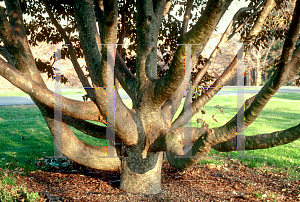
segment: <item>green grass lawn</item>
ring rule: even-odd
[[[246,136],[249,136],[283,130],[298,125],[300,118],[300,93],[277,93],[268,103],[260,115],[244,132]],[[299,173],[300,171],[300,139],[291,143],[277,147],[267,149],[251,151],[245,151],[245,157],[240,160],[250,166],[255,167],[272,166],[290,172],[293,177],[300,177]],[[204,106],[205,114],[199,113],[192,118],[193,127],[201,127],[201,123],[197,124],[196,119],[199,118],[203,119],[207,124],[208,122],[210,128],[218,127],[223,125],[233,117],[237,113],[236,104],[237,96],[214,96],[211,101]],[[203,163],[210,163],[219,164],[218,158],[219,159],[223,157],[237,156],[237,152],[228,152],[226,153],[218,152],[212,149],[201,161]],[[245,99],[252,97],[255,94],[244,94]],[[219,105],[224,114],[223,115],[215,105]],[[212,114],[214,117],[218,122],[217,122],[212,119]],[[179,115],[178,111],[174,118],[174,119]],[[180,109],[184,108],[182,102]]]
[[[18,89],[16,90],[0,90],[0,97],[4,97],[21,96],[28,96],[28,94],[27,94],[22,91]],[[86,93],[84,89],[80,88],[75,88],[74,90],[64,91],[63,90],[62,95],[80,94],[84,94]],[[250,90],[258,90],[262,87],[245,87],[245,89]],[[238,89],[236,88],[224,88],[224,90],[229,91],[235,91]]]
[[[45,156],[53,156],[54,146],[52,141],[52,137],[40,112],[35,105],[24,105],[22,106],[6,106],[0,107],[0,140],[1,144],[0,153],[0,168],[14,169],[18,168],[22,168],[27,171],[37,170],[34,166],[34,161]],[[300,94],[282,93],[277,93],[269,102],[255,122],[245,130],[245,136],[264,133],[268,133],[279,130],[283,130],[298,124],[300,116],[299,112],[300,108]],[[268,149],[252,151],[245,151],[245,156],[252,156],[256,158],[244,158],[240,160],[251,166],[255,167],[270,166],[286,170],[294,177],[299,177],[300,153],[300,142],[299,140],[292,143],[278,147]],[[205,114],[198,113],[192,120],[194,127],[201,127],[201,123],[197,124],[196,119],[200,118],[204,120],[208,123],[210,128],[221,126],[233,117],[236,113],[236,96],[215,96],[203,109]],[[201,159],[199,163],[220,163],[219,159],[225,157],[232,156],[236,156],[236,152],[220,153],[213,149]],[[106,141],[97,139],[86,135],[71,127],[77,137],[82,140],[90,144],[102,146],[106,146]],[[126,105],[131,107],[131,100],[125,100]],[[245,94],[245,99],[253,96],[249,94]],[[224,114],[222,114],[216,105],[220,106]],[[216,122],[212,119],[212,115],[216,115],[213,117],[219,122]],[[181,108],[184,106],[182,102]]]

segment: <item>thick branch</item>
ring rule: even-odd
[[[264,149],[278,146],[290,143],[300,138],[300,124],[298,124],[298,125],[285,130],[279,131],[274,132],[266,134],[261,134],[253,136],[246,136],[245,139],[245,150],[249,150]],[[236,151],[236,137],[233,138],[225,142],[220,143],[211,147],[214,149],[223,152]]]
[[[163,104],[162,109],[163,112],[166,117],[169,117],[170,122],[173,118],[180,105],[184,90],[189,86],[185,86],[185,81],[183,80],[180,85],[168,100]],[[198,49],[193,53],[192,62],[192,68],[196,63],[196,59],[198,58],[207,42],[208,42],[209,36],[207,36],[207,37],[203,42],[202,46],[198,47]],[[220,19],[221,19],[227,9],[230,5],[232,1],[233,0],[228,0],[230,1],[226,1],[225,5],[222,10],[222,13]]]
[[[11,51],[15,50],[11,48],[15,48],[13,47],[17,46],[17,42],[16,37],[11,26],[8,21],[5,14],[4,10],[0,5],[0,33],[2,42],[6,45],[5,46],[1,48],[1,53],[0,53],[12,66],[14,63],[14,59],[12,55],[10,54],[8,50],[10,49]]]
[[[261,90],[254,98],[254,99],[249,107],[245,112],[244,119],[244,124],[240,124],[237,120],[236,116],[232,118],[229,122],[222,126],[217,128],[209,129],[206,133],[202,134],[187,153],[187,158],[178,158],[176,159],[174,155],[169,155],[167,159],[173,160],[173,164],[176,168],[181,170],[185,170],[189,167],[197,163],[197,156],[201,156],[205,153],[210,150],[211,146],[215,145],[222,142],[226,141],[232,138],[242,131],[246,129],[258,116],[264,107],[271,98],[276,92],[280,86],[280,84],[274,82],[278,76],[277,72],[273,75],[271,79]],[[265,9],[264,8],[254,26],[253,30],[250,31],[250,38],[256,35],[261,29],[264,19],[266,19],[267,15],[265,12],[270,12],[275,6],[275,1],[271,0],[266,3]],[[244,111],[243,106],[237,114],[241,114],[240,111]],[[242,121],[239,118],[238,121]],[[298,31],[299,34],[299,30],[294,30]]]
[[[101,58],[98,48],[96,37],[97,33],[96,26],[94,11],[92,2],[89,0],[84,1],[74,1],[76,19],[78,24],[79,36],[81,44],[87,65],[93,84],[97,86],[105,86],[99,79],[98,75],[100,70]],[[102,92],[103,96],[105,93],[103,90]]]
[[[135,77],[128,68],[124,61],[122,57],[119,53],[121,46],[118,46],[118,51],[116,51],[115,66],[115,73],[118,80],[126,92],[131,98],[132,99],[134,99],[136,78]],[[98,23],[99,30],[101,37],[103,43],[106,43],[104,39],[108,37],[104,37],[104,36],[107,31],[107,29],[103,30],[104,26],[107,26],[106,20],[108,20],[104,18],[104,8],[103,1],[95,0],[94,0],[95,4],[95,13]],[[123,43],[122,39],[120,39],[119,44]],[[122,17],[125,21],[125,19],[122,14]],[[122,38],[123,38],[123,34],[126,32],[122,33]],[[122,22],[122,27],[123,25],[123,20]],[[125,23],[124,26],[125,28]]]
[[[191,140],[193,141],[197,138],[198,139],[194,144],[191,149],[188,149],[188,151],[185,151],[184,146],[184,140],[185,136],[190,134],[184,134],[184,128],[179,128],[174,130],[169,131],[165,131],[164,137],[166,137],[165,142],[165,146],[164,150],[166,151],[168,161],[171,166],[181,171],[184,171],[195,164],[198,160],[197,157],[201,157],[205,153],[210,151],[210,145],[205,140],[207,136],[213,133],[212,128],[205,132],[202,130],[197,128],[193,128],[192,132],[192,136]],[[199,139],[204,140],[199,142]]]
[[[19,88],[23,91],[28,94],[33,98],[51,108],[54,109],[54,94],[50,89],[44,88],[41,84],[34,81],[23,73],[14,68],[2,59],[0,59],[0,74],[6,79],[14,85]],[[97,107],[92,101],[86,102],[73,100],[66,98],[62,96],[62,113],[66,114],[66,115],[81,119],[98,121],[100,120],[105,123],[105,119],[100,115]]]
[[[115,0],[109,0],[103,2],[104,9],[103,16],[103,21],[101,22],[102,28],[102,36],[101,40],[102,44],[107,44],[107,45],[106,45],[102,46],[102,52],[101,50],[102,58],[100,68],[98,75],[98,77],[101,83],[101,86],[107,86],[107,76],[109,73],[107,67],[108,65],[107,60],[108,54],[107,50],[107,46],[109,44],[116,44],[117,42],[117,36],[118,30],[117,32],[118,22],[118,2]],[[90,12],[93,12],[91,7],[90,9],[89,7]],[[94,20],[94,15],[93,18]]]
[[[183,36],[187,31],[188,25],[190,18],[193,2],[193,0],[187,0],[185,12],[183,18],[183,22],[180,32],[180,36],[183,37]]]
[[[115,73],[117,78],[123,88],[133,101],[134,102],[136,102],[135,92],[136,82],[136,78],[131,72],[128,68],[124,61],[121,57],[118,51],[116,51],[116,56]]]
[[[158,34],[157,32],[157,28],[155,29],[156,22],[158,19],[157,15],[154,12],[154,6],[152,0],[147,0],[143,1],[137,1],[137,21],[136,25],[137,29],[137,60],[136,65],[137,87],[137,92],[139,97],[145,89],[147,84],[149,84],[151,78],[156,78],[157,71],[155,72],[157,64],[157,59],[156,57],[157,53],[153,55],[156,49],[157,43],[157,38]],[[151,73],[149,74],[146,73]]]
[[[253,101],[249,107],[245,112],[244,119],[244,128],[241,127],[242,124],[237,123],[235,116],[228,122],[224,126],[214,129],[214,134],[208,142],[210,142],[211,146],[215,145],[219,143],[224,142],[236,136],[236,133],[239,133],[244,130],[257,118],[264,107],[267,103],[283,84],[287,82],[287,78],[293,76],[298,72],[295,70],[300,68],[299,57],[300,52],[298,47],[294,52],[293,57],[295,58],[285,57],[284,52],[282,55],[282,70],[277,69],[269,81],[260,91],[255,97]],[[287,51],[290,52],[289,47],[294,47],[296,40],[293,40],[295,35],[299,35],[300,30],[299,19],[300,15],[296,13],[299,9],[299,1],[298,1],[295,8],[292,22],[291,22],[288,34],[290,38],[285,39],[289,41],[284,43],[289,45],[283,48]],[[276,140],[270,142],[270,146],[279,144],[290,141],[297,138],[297,134],[299,134],[299,126],[287,130],[284,134],[290,133],[286,139],[282,138],[282,136],[277,136]],[[292,62],[296,63],[298,59],[297,67],[289,72],[292,74],[286,75],[293,64]],[[278,132],[270,135],[262,135],[261,138],[279,135],[282,132]],[[263,142],[266,140],[255,138],[259,142]],[[243,106],[239,111],[244,111]],[[200,138],[195,142],[201,141]],[[264,146],[255,146],[261,148]],[[217,145],[217,148],[222,146]],[[269,145],[264,147],[267,148]],[[289,55],[290,53],[285,53]],[[248,139],[251,140],[252,138]],[[293,19],[296,18],[296,20]],[[279,81],[282,80],[282,82]]]
[[[101,139],[106,139],[106,127],[100,126],[89,122],[84,120],[71,117],[63,114],[62,117],[62,121],[68,125],[69,125],[86,134],[93,137]]]
[[[284,43],[281,57],[281,61],[278,67],[278,76],[274,81],[278,83],[279,85],[283,85],[284,84],[286,79],[291,71],[292,68],[294,68],[294,65],[288,65],[291,61],[293,55],[292,55],[294,51],[295,45],[299,37],[300,27],[300,11],[299,13],[300,7],[300,1],[298,0],[295,5],[293,17]]]
[[[105,64],[106,58],[106,48],[102,48],[102,62],[100,59],[100,53],[99,53],[95,37],[96,32],[95,27],[95,17],[92,2],[86,1],[87,2],[77,1],[75,3],[75,11],[76,17],[78,24],[79,34],[82,44],[82,46],[87,63],[90,68],[89,71],[93,73],[91,74],[94,84],[100,86],[105,85],[107,76],[106,72],[107,70],[107,64]],[[115,104],[116,113],[115,126],[117,133],[124,143],[125,145],[129,145],[137,143],[137,129],[134,122],[133,118],[134,114],[125,106],[117,91],[116,95]],[[96,89],[97,105],[99,106],[101,113],[106,114],[107,111],[106,106],[107,106],[105,96],[106,98],[106,91],[102,89]],[[108,40],[113,42],[113,36],[117,33],[107,33],[107,36],[105,30],[103,30],[103,40]],[[107,20],[113,20],[109,21],[108,26],[112,25],[112,30],[115,25],[113,19],[117,16],[107,16]],[[107,9],[107,14],[109,14],[115,11],[115,6]],[[123,124],[128,124],[132,126],[127,128]],[[109,4],[113,2],[111,2],[105,2]],[[101,66],[101,70],[100,71],[99,66]]]
[[[196,49],[202,51],[205,44],[213,32],[221,16],[222,11],[224,7],[225,2],[221,0],[219,1],[209,1],[204,13],[200,18],[196,25],[188,32],[184,36],[181,43],[186,44],[200,44],[200,47],[192,46],[193,56]],[[155,87],[154,91],[153,102],[155,105],[159,106],[172,96],[172,95],[181,84],[184,78],[184,61],[185,48],[183,45],[179,45],[176,51],[168,72],[166,75],[155,83],[154,82]]]
[[[48,114],[43,113],[44,116],[47,122],[49,128],[53,136],[54,141],[55,145],[59,152],[66,156],[70,159],[80,164],[85,165],[89,167],[103,170],[116,171],[120,170],[121,163],[119,158],[105,158],[107,151],[106,146],[102,147],[90,145],[80,140],[75,136],[67,125],[62,124],[61,136],[56,134],[54,130],[54,119],[50,119]],[[120,156],[120,147],[115,146],[114,156]]]
[[[107,53],[105,45],[102,50],[102,61],[101,61],[99,52],[96,40],[96,28],[95,15],[93,7],[93,2],[90,0],[81,1],[77,0],[79,1],[75,1],[75,9],[76,19],[78,23],[79,36],[84,54],[89,70],[93,83],[101,87],[106,86],[107,72],[107,63],[106,59]],[[127,107],[123,102],[118,92],[116,92],[115,103],[115,114],[117,114],[115,121],[115,128],[120,138],[127,145],[131,145],[136,143],[138,138],[137,135],[137,129],[133,117],[134,115]],[[100,110],[101,114],[106,118],[107,112],[107,90],[102,89],[95,89],[96,98],[96,102]],[[107,42],[117,42],[113,40],[116,33],[107,33],[107,36],[105,30],[103,30],[103,40]],[[107,20],[111,20],[108,24],[109,27],[112,26],[112,30],[115,25],[115,16],[107,16]],[[115,13],[115,6],[114,8],[107,9],[107,14]],[[122,126],[124,126],[124,124],[128,124],[132,126],[127,128]],[[114,2],[106,2],[109,6],[111,3],[116,6]],[[110,73],[113,73],[111,68]],[[105,11],[106,13],[106,7],[104,7]],[[98,68],[101,66],[102,69]]]
[[[163,14],[163,16],[167,16],[165,15],[169,13],[169,8],[170,10],[172,0],[170,0],[166,2],[165,8]]]
[[[50,9],[49,6],[48,2],[47,0],[43,0],[46,10],[52,22],[59,32],[63,38],[66,44],[68,44],[68,48],[72,64],[80,80],[84,87],[91,87],[91,86],[87,78],[85,77],[83,72],[78,62],[73,45],[70,39],[67,35],[65,31],[57,21]],[[85,88],[86,91],[91,99],[91,100],[95,100],[94,89],[89,88]]]
[[[120,160],[117,158],[110,159],[104,158],[99,159],[99,156],[105,156],[106,152],[106,147],[98,147],[86,144],[78,139],[64,123],[62,123],[62,138],[60,139],[59,135],[54,132],[54,119],[49,117],[53,116],[53,110],[46,109],[46,106],[32,97],[33,100],[42,113],[51,132],[54,136],[54,141],[59,151],[70,158],[70,159],[93,168],[96,168],[106,170],[119,170],[120,166]],[[36,93],[36,89],[32,89],[32,86],[37,84],[43,91],[47,88],[39,74],[36,67],[25,36],[25,38],[20,37],[20,34],[13,38],[11,34],[4,37],[2,33],[0,33],[5,39],[7,43],[11,44],[14,55],[17,67],[22,73],[19,72],[1,59],[0,69],[1,75],[5,74],[10,78],[9,82],[15,82],[15,84],[21,83],[28,92],[31,91],[34,95],[44,97],[40,94]],[[120,148],[115,149],[115,156],[120,156],[119,152]],[[28,79],[30,74],[30,79],[27,81],[32,85],[31,87],[25,82],[24,78]],[[21,13],[20,5],[15,12],[17,13]],[[24,30],[18,30],[18,34],[26,31]],[[11,1],[11,3],[16,3],[19,1]],[[12,43],[14,39],[18,43]],[[38,83],[34,83],[31,79],[32,79]],[[79,110],[81,106],[77,106]],[[49,95],[46,89],[46,94]]]
[[[288,81],[295,75],[300,71],[300,61],[299,63],[300,55],[300,46],[298,46],[296,50],[294,52],[293,57],[289,65],[294,66],[294,68],[291,72],[288,77],[285,81],[285,84]],[[214,145],[214,149],[215,148],[218,150],[217,148],[227,148],[226,144],[230,145],[235,140],[231,139],[224,142],[220,143],[216,145]],[[257,95],[254,96],[246,100],[245,105],[245,110],[247,110],[250,106],[254,100]],[[229,122],[233,122],[235,118],[234,116]],[[243,110],[242,108],[239,110]],[[297,63],[296,65],[294,64]]]
[[[106,133],[106,127],[97,125],[84,120],[71,117],[63,114],[62,116],[62,120],[64,124],[65,123],[90,136],[93,137],[101,139],[105,139],[107,138]],[[115,142],[121,143],[122,141],[116,136]]]
[[[19,1],[20,0],[5,0],[5,2],[9,18],[9,22],[13,28],[17,35],[23,38],[26,38],[26,34],[25,29],[23,22],[21,7]]]
[[[249,33],[247,39],[247,45],[251,45],[252,41],[257,35],[261,30],[264,23],[264,21],[268,15],[275,6],[276,5],[274,0],[270,0],[268,1],[267,1],[265,6],[261,12],[260,13],[252,29]],[[191,119],[198,111],[198,110],[202,108],[214,95],[220,91],[220,88],[212,88],[214,89],[210,89],[195,100],[192,104],[192,112]],[[223,86],[235,75],[237,62],[238,61],[237,56],[237,54],[231,63],[224,72],[219,79],[214,82],[213,86]],[[181,127],[186,124],[184,115],[184,111],[182,110],[180,114],[176,120],[172,123],[172,129],[179,127]],[[244,51],[247,52],[248,48]]]
[[[15,63],[13,58],[12,55],[11,55],[6,47],[0,47],[0,55],[1,55],[7,60],[9,64],[15,67]]]
[[[8,21],[2,7],[0,7],[0,31],[1,39],[5,45],[5,47],[9,52],[11,56],[9,61],[10,65],[12,62],[16,68],[20,70],[28,73],[32,75],[37,75],[35,79],[37,81],[43,82],[42,78],[38,74],[38,71],[35,65],[35,62],[30,50],[27,40],[26,33],[23,22],[22,14],[20,5],[18,0],[14,0],[12,1],[6,1],[7,11],[10,15],[8,16],[13,19],[11,19],[11,25]]]

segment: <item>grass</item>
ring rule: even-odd
[[[18,89],[14,90],[0,90],[0,97],[4,97],[21,96],[28,96],[28,94],[27,94],[22,91]],[[62,95],[82,94],[84,94],[86,93],[84,89],[80,88],[75,88],[74,90],[62,91]],[[256,90],[261,88],[261,86],[257,87],[245,87],[245,89],[250,90]],[[238,89],[236,88],[225,88],[222,90],[231,91],[235,91]]]
[[[34,192],[29,193],[26,188],[27,187],[21,186],[17,186],[16,180],[17,181],[16,177],[12,174],[9,174],[1,169],[0,172],[0,201],[13,202],[18,200],[16,199],[24,199],[24,201],[31,202],[35,201],[40,198],[38,193],[34,193]]]
[[[27,172],[37,170],[34,166],[34,161],[45,156],[52,156],[54,148],[52,137],[40,112],[36,106],[31,105],[21,106],[6,106],[0,107],[0,140],[1,144],[0,153],[0,168],[11,170],[22,169]],[[299,123],[300,97],[300,93],[277,93],[269,102],[254,123],[245,130],[245,136],[264,133],[268,133],[279,130],[283,130],[294,126]],[[249,151],[245,151],[245,156],[255,157],[253,158],[246,158],[240,159],[251,167],[260,167],[269,166],[274,167],[274,170],[279,170],[289,173],[292,179],[299,178],[300,164],[299,152],[300,144],[300,140],[278,147],[261,150]],[[204,120],[208,123],[210,128],[221,126],[233,117],[236,113],[236,96],[215,96],[203,109],[206,114],[198,113],[192,120],[193,127],[201,127],[200,123],[197,124],[196,119],[200,118]],[[200,163],[209,163],[220,164],[219,159],[236,156],[236,152],[223,153],[212,150],[200,160]],[[100,146],[106,146],[106,140],[101,140],[88,136],[81,132],[71,127],[77,137],[89,144]],[[124,100],[126,105],[131,107],[131,100]],[[245,98],[251,97],[251,94],[245,94]],[[224,114],[215,106],[218,105]],[[213,115],[218,122],[212,120]],[[181,108],[184,106],[182,102]]]
[[[244,135],[249,136],[283,130],[295,126],[299,123],[300,113],[299,115],[300,105],[300,93],[276,93],[268,103],[257,119],[245,130]],[[290,174],[291,179],[300,178],[299,170],[300,160],[299,152],[300,144],[300,139],[291,143],[277,147],[267,149],[251,151],[245,151],[245,157],[240,160],[252,167],[263,167],[267,166],[274,167]],[[208,122],[210,128],[218,127],[223,125],[233,117],[237,112],[236,108],[237,98],[236,96],[215,96],[206,104],[202,110],[205,111],[205,115],[200,112],[193,117],[192,122],[193,127],[201,127],[201,123],[196,122],[197,118],[202,118],[207,124]],[[225,157],[236,157],[238,152],[228,152],[226,153],[218,152],[212,149],[209,153],[205,154],[199,163],[207,163],[220,164],[219,159]],[[255,94],[245,94],[245,100]],[[223,115],[215,105],[219,105],[224,114]],[[214,117],[218,122],[217,122],[212,119],[212,114]],[[173,120],[179,115],[178,111]],[[182,102],[180,109],[184,108]]]

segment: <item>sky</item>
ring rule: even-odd
[[[247,7],[248,3],[245,2],[245,0],[237,1],[239,0],[234,0],[230,6],[227,12],[225,13],[218,26],[219,27],[217,31],[219,33],[223,33],[232,19],[234,15],[239,9],[243,7]]]

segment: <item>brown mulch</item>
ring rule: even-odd
[[[222,165],[215,165],[211,164],[194,166],[184,174],[180,174],[173,169],[167,164],[163,164],[162,175],[162,186],[163,192],[155,195],[133,195],[118,189],[120,176],[120,172],[114,172],[100,171],[86,168],[82,168],[75,170],[69,170],[35,171],[23,176],[17,176],[19,185],[24,184],[29,192],[38,192],[41,197],[40,201],[138,201],[300,201],[300,181],[290,181],[287,174],[283,172],[268,172],[269,168],[249,168],[245,165],[237,161],[227,161]]]

